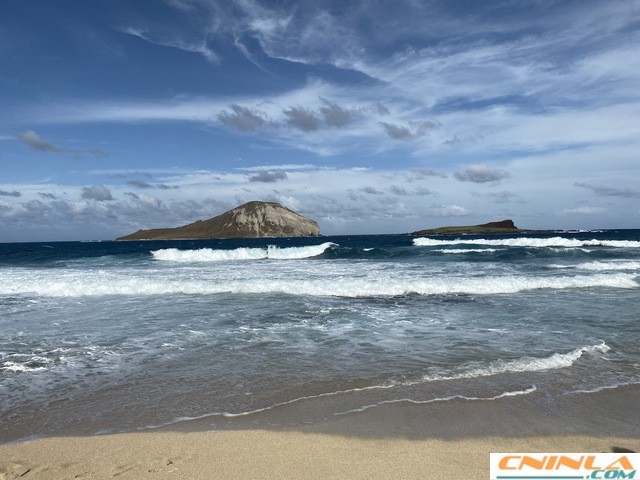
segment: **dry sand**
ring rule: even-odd
[[[640,446],[640,440],[607,437],[561,436],[514,438],[490,437],[449,441],[433,439],[410,440],[401,438],[371,439],[326,434],[257,430],[238,431],[180,432],[152,432],[83,437],[66,437],[41,439],[18,444],[0,446],[0,479],[195,479],[401,479],[448,478],[486,479],[489,475],[489,452],[514,451],[574,451],[605,452],[617,447],[637,450]]]

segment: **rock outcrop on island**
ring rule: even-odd
[[[316,222],[300,215],[277,203],[270,202],[252,201],[239,206],[220,215],[207,220],[201,220],[180,227],[143,230],[118,238],[119,241],[132,240],[166,240],[189,239],[238,238],[319,236],[319,228]]]
[[[493,234],[516,233],[522,232],[522,230],[518,229],[512,220],[508,219],[505,220],[478,225],[468,226],[450,226],[433,229],[428,229],[416,231],[410,234],[414,236],[435,235],[479,234]]]

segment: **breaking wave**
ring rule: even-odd
[[[611,261],[609,262],[597,261],[573,265],[550,265],[550,268],[559,269],[573,269],[593,271],[627,271],[640,270],[640,261]]]
[[[23,294],[35,294],[47,297],[74,297],[112,295],[134,295],[138,296],[176,294],[203,295],[228,293],[237,294],[258,294],[277,293],[295,295],[349,297],[403,296],[408,295],[507,294],[540,289],[567,289],[596,287],[617,288],[637,288],[636,274],[622,273],[540,277],[511,275],[507,276],[427,278],[395,277],[367,278],[340,277],[299,279],[293,278],[272,278],[256,277],[237,280],[215,279],[169,278],[162,276],[98,275],[87,274],[71,274],[65,277],[57,276],[25,277],[0,285],[0,294],[10,295]]]
[[[471,249],[461,249],[441,249],[435,250],[442,253],[451,254],[456,254],[477,253],[492,253],[498,251],[498,249],[493,248]]]
[[[326,242],[318,245],[299,247],[292,247],[282,248],[271,245],[265,248],[239,248],[231,250],[226,250],[206,248],[191,250],[181,250],[174,248],[151,251],[151,253],[156,260],[178,262],[209,262],[243,260],[276,259],[280,260],[285,259],[301,259],[314,257],[320,255],[330,248],[338,245],[330,242]]]
[[[555,237],[549,238],[533,238],[529,237],[497,239],[464,239],[446,240],[421,237],[413,239],[414,246],[434,246],[457,245],[479,245],[540,248],[551,247],[577,248],[582,247],[602,247],[625,248],[640,248],[640,241],[620,240],[601,240],[595,239],[583,240],[572,238]]]
[[[428,381],[445,380],[452,380],[466,378],[473,378],[491,376],[506,373],[535,372],[570,367],[586,353],[594,354],[607,352],[611,349],[603,340],[599,344],[595,345],[578,348],[565,353],[555,353],[547,357],[540,358],[536,357],[523,357],[511,360],[498,360],[485,367],[473,368],[462,373],[450,376],[425,376],[424,380]]]

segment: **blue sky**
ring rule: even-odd
[[[128,1],[2,0],[0,6],[0,241],[109,239],[143,228],[179,225],[211,217],[248,200],[277,201],[319,222],[323,234],[397,233],[450,224],[471,224],[510,218],[523,228],[640,228],[640,0],[421,1],[334,1],[180,0]]]

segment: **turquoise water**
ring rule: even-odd
[[[415,238],[403,235],[203,241],[0,244],[0,442],[41,435],[137,430],[202,416],[215,424],[239,417],[246,419],[277,408],[295,406],[296,413],[283,422],[288,425],[307,424],[369,410],[388,403],[471,402],[523,395],[549,402],[563,396],[640,383],[640,231],[636,230],[483,236]]]

